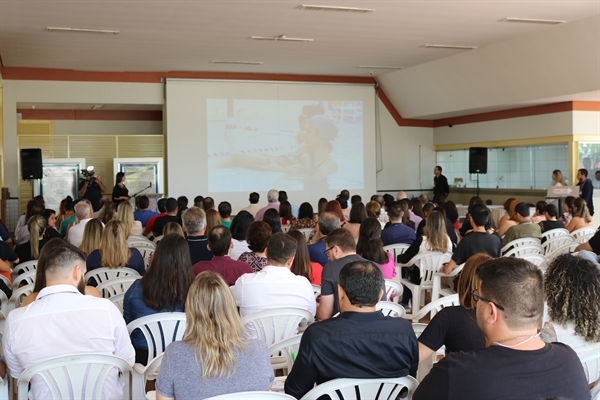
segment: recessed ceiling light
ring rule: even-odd
[[[522,23],[543,24],[555,25],[559,24],[566,23],[566,21],[558,20],[532,19],[528,18],[516,18],[509,17],[499,20],[499,22],[509,22]]]
[[[310,5],[301,5],[295,8],[300,9],[306,10],[323,11],[347,12],[360,13],[368,13],[376,11],[375,9],[360,8],[352,7],[340,7],[332,6]]]
[[[264,62],[252,61],[227,61],[217,60],[213,60],[209,62],[211,63],[218,64],[224,64],[253,65],[262,65],[263,63]]]
[[[277,36],[268,37],[258,36],[253,36],[249,37],[249,39],[256,40],[279,41],[300,42],[313,42],[313,39],[299,38],[289,38],[284,35],[281,35]]]
[[[60,32],[83,33],[106,34],[115,34],[113,35],[119,34],[119,31],[113,30],[105,30],[91,29],[79,28],[57,27],[47,27],[46,30],[52,32]]]
[[[96,105],[93,105],[91,109],[92,110],[98,110],[102,108],[103,108],[104,105],[100,104]]]
[[[365,69],[401,69],[404,67],[394,66],[386,66],[368,65],[360,65],[356,67],[358,68]]]
[[[476,49],[479,47],[475,46],[471,46],[451,45],[446,45],[426,44],[422,46],[420,46],[425,48],[446,49],[452,49],[465,50]]]

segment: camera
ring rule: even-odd
[[[87,169],[82,171],[81,174],[81,180],[89,180],[89,182],[90,184],[94,182],[95,182],[96,178],[94,176],[95,172],[93,169],[93,167],[91,167]]]

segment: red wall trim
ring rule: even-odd
[[[132,110],[65,110],[23,109],[18,109],[17,112],[22,114],[22,120],[100,120],[123,121],[162,121],[162,111],[146,111],[142,110],[138,111]]]
[[[591,111],[600,112],[600,101],[596,102],[597,101],[573,101],[573,110],[576,111]]]
[[[433,127],[433,121],[429,120],[409,119],[403,119],[391,102],[382,89],[378,87],[377,92],[379,98],[386,107],[398,125],[398,126],[409,127]]]

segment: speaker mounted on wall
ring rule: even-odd
[[[484,147],[471,147],[469,150],[469,173],[474,174],[487,174],[487,163],[488,149]]]
[[[43,172],[42,163],[42,153],[41,149],[37,148],[32,148],[28,149],[20,149],[21,173],[21,177],[23,180],[36,179],[42,179]]]

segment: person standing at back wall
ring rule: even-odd
[[[447,179],[442,173],[442,167],[437,165],[434,169],[434,186],[433,191],[434,203],[436,199],[442,196],[444,197],[444,199],[448,197],[449,191],[449,187]]]

